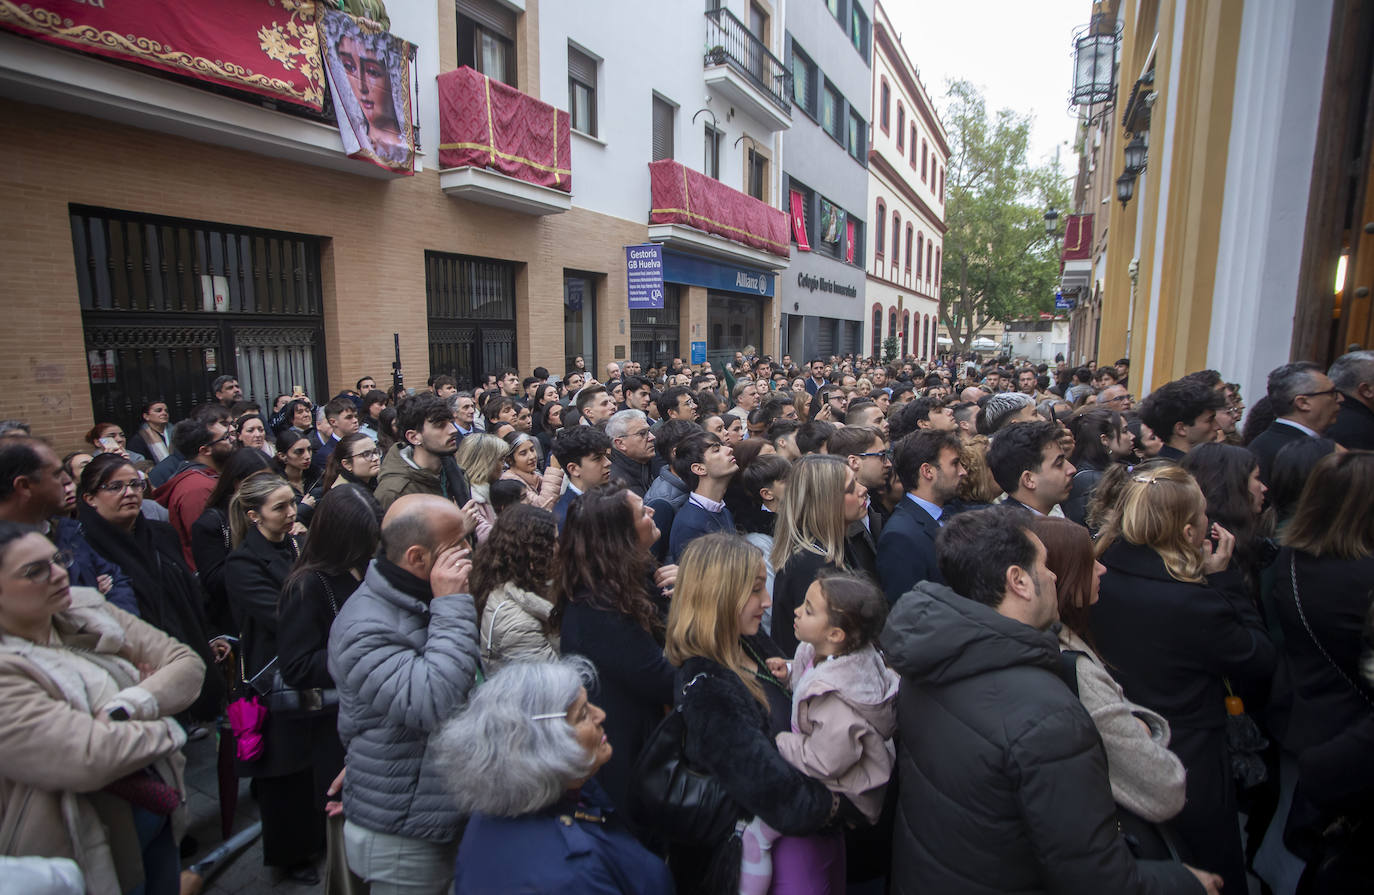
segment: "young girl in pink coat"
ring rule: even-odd
[[[788,762],[850,800],[871,824],[877,822],[894,763],[895,701],[900,677],[888,667],[874,645],[886,619],[887,601],[877,586],[867,579],[826,568],[810,586],[801,605],[794,611],[794,629],[799,645],[792,661],[768,659],[769,669],[793,690],[792,730],[777,735],[777,747]],[[744,829],[740,890],[743,895],[766,895],[772,884],[772,843],[781,835],[757,818]],[[838,890],[826,880],[816,880],[815,892],[844,891],[842,865],[838,873]]]

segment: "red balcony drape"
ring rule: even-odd
[[[527,182],[571,193],[570,121],[567,113],[466,67],[438,75],[440,123],[439,163],[441,168],[473,166],[487,168]]]
[[[683,224],[785,258],[790,257],[789,214],[670,159],[649,163],[651,178],[651,224]]]

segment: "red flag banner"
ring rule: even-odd
[[[324,78],[317,29],[317,6],[314,0],[222,0],[169,3],[158,0],[51,0],[0,0],[0,28],[67,48],[166,71],[320,110],[323,102]]]
[[[349,157],[365,160],[394,172],[409,175],[414,174],[413,109],[411,65],[415,52],[415,46],[387,32],[378,22],[357,18],[337,10],[326,10],[320,28],[323,37],[326,66],[336,118],[346,153]]]
[[[440,123],[439,163],[441,168],[474,166],[488,168],[526,182],[571,193],[570,119],[569,114],[469,68],[464,67],[438,75]]]
[[[805,223],[805,196],[799,191],[793,189],[790,193],[790,203],[792,230],[799,250],[806,252],[811,251]]]
[[[790,257],[790,241],[788,235],[788,215],[780,210],[670,159],[650,162],[651,192],[650,224],[683,224],[785,258]]]
[[[1093,214],[1070,215],[1067,219],[1061,260],[1087,260],[1091,258],[1093,238]]]
[[[855,250],[855,222],[851,219],[846,219],[846,263],[853,263]]]

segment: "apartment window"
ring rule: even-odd
[[[821,124],[823,129],[837,140],[843,140],[843,132],[841,128],[841,111],[843,107],[843,101],[837,90],[827,82],[823,90],[821,109]]]
[[[885,241],[886,209],[885,203],[882,199],[878,199],[876,205],[876,214],[875,251],[877,259],[881,259],[884,251]]]
[[[898,335],[898,318],[896,308],[889,310],[889,317],[888,332],[889,336],[895,339]]]
[[[928,283],[931,279],[933,266],[933,240],[926,243],[926,249],[927,253],[926,258],[926,279]]]
[[[831,15],[838,20],[841,18],[840,7],[840,0],[825,0],[827,8]]]
[[[897,133],[896,139],[898,152],[904,151],[905,112],[902,104],[899,100],[896,107]]]
[[[921,177],[923,182],[926,182],[927,178],[927,172],[928,146],[927,142],[923,140],[922,142],[921,155]]]
[[[851,108],[848,117],[848,143],[849,153],[858,161],[863,164],[865,160],[867,148],[867,124],[859,113]]]
[[[812,115],[816,114],[816,90],[817,68],[813,61],[793,43],[792,51],[793,97],[795,105]]]
[[[704,163],[703,170],[714,179],[720,179],[720,151],[722,136],[722,132],[707,124],[704,131]]]
[[[934,284],[937,289],[940,285],[941,277],[941,268],[942,262],[941,253],[941,249],[935,249],[935,256]]]
[[[571,128],[592,136],[597,136],[596,97],[597,71],[597,61],[590,56],[570,46],[568,52],[569,111]]]
[[[880,105],[879,112],[880,125],[884,133],[888,133],[890,129],[890,105],[891,89],[885,78],[880,82],[879,101]]]
[[[820,238],[818,248],[826,254],[841,260],[847,260],[847,213],[840,207],[822,197],[819,201],[820,213]]]
[[[867,17],[856,1],[851,1],[850,38],[857,51],[866,58],[869,36],[869,26]]]
[[[901,254],[900,249],[901,225],[900,214],[894,211],[892,218],[892,245],[891,262],[894,266],[897,264]]]
[[[746,186],[746,192],[751,196],[762,201],[767,201],[767,178],[768,159],[750,146],[746,154],[747,179]]]
[[[919,281],[921,277],[921,265],[922,253],[924,246],[924,242],[923,233],[917,233],[917,239],[916,262],[916,277]]]
[[[515,14],[492,0],[457,0],[458,65],[471,67],[485,75],[516,87]]]
[[[670,159],[674,157],[674,143],[673,139],[675,108],[672,104],[656,95],[652,100],[652,160]]]
[[[852,254],[847,255],[846,261],[860,268],[864,267],[864,259],[866,250],[865,235],[865,224],[853,215],[849,215],[847,225],[852,233]]]
[[[913,225],[909,222],[906,227],[906,242],[905,265],[906,272],[910,274],[912,267],[913,243]]]
[[[917,165],[917,129],[914,123],[910,127],[909,155],[911,165],[914,169]]]
[[[882,314],[880,306],[873,309],[870,331],[870,356],[876,358],[881,357],[881,346]]]
[[[942,203],[945,201],[945,169],[941,168],[939,179],[939,198]]]

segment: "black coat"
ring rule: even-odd
[[[1172,822],[1191,864],[1223,875],[1228,891],[1244,891],[1246,884],[1226,736],[1225,677],[1238,689],[1270,679],[1277,655],[1255,606],[1245,595],[1241,573],[1233,569],[1209,577],[1205,583],[1181,582],[1170,576],[1156,551],[1121,540],[1110,545],[1100,559],[1106,567],[1090,626],[1100,653],[1130,700],[1159,712],[1171,724],[1171,747],[1187,769],[1187,799],[1184,809]]]
[[[283,585],[298,554],[297,542],[290,536],[279,543],[272,543],[262,536],[255,527],[250,527],[240,545],[231,552],[225,564],[225,578],[230,608],[241,631],[239,647],[243,673],[248,680],[267,667],[278,654],[279,625],[278,606]],[[336,721],[336,713],[320,713],[320,719],[286,719],[269,714],[263,733],[264,751],[260,757],[250,762],[239,762],[239,776],[276,777],[304,770],[312,764],[316,721],[321,725]],[[264,683],[271,677],[268,671]]]
[[[612,480],[622,479],[631,491],[642,498],[655,479],[656,475],[652,461],[643,463],[634,460],[618,450],[612,449],[610,476]]]
[[[281,595],[279,607],[279,661],[285,683],[297,688],[334,688],[335,684],[327,668],[328,633],[338,611],[362,582],[349,573],[327,575],[322,572],[313,572],[303,576]]]
[[[899,787],[891,880],[893,893],[1058,893],[1062,895],[1201,892],[1200,884],[1179,863],[1136,861],[1118,830],[1105,757],[1093,720],[1060,677],[1058,639],[956,594],[945,585],[924,581],[900,599],[890,613],[880,641],[893,668],[902,675],[898,698],[897,776]]]
[[[1088,505],[1104,473],[1101,469],[1085,465],[1078,468],[1072,479],[1070,495],[1061,505],[1065,518],[1086,527],[1086,514]]]
[[[1257,458],[1261,480],[1267,484],[1269,482],[1274,461],[1279,451],[1288,444],[1310,436],[1298,429],[1285,423],[1275,421],[1263,432],[1254,438],[1247,447]]]
[[[213,634],[236,633],[238,628],[229,609],[228,597],[225,585],[225,563],[232,548],[229,524],[225,513],[219,509],[208,506],[191,526],[191,550],[196,563],[197,574],[206,595],[206,618]]]
[[[132,532],[123,531],[110,524],[83,501],[79,504],[78,515],[87,542],[92,550],[116,566],[127,575],[137,600],[139,617],[190,648],[204,661],[206,672],[198,698],[185,712],[186,717],[196,720],[209,720],[218,716],[226,700],[226,686],[210,650],[201,589],[193,572],[186,566],[178,536],[169,524],[138,516]]]
[[[1374,557],[1350,560],[1331,557],[1319,558],[1285,547],[1275,565],[1274,606],[1285,637],[1279,661],[1284,707],[1275,706],[1286,723],[1276,724],[1274,731],[1286,750],[1300,758],[1311,749],[1318,748],[1373,714],[1374,689],[1365,684],[1359,665],[1365,649],[1364,624],[1371,605],[1371,587],[1374,583]],[[1295,559],[1299,593],[1304,615],[1321,647],[1315,645],[1302,621],[1294,599],[1290,565]],[[1339,669],[1321,653],[1323,648]],[[1364,697],[1351,685],[1361,686]]]
[[[943,582],[936,559],[935,541],[940,529],[939,523],[911,499],[905,497],[887,520],[878,542],[877,561],[878,576],[890,605],[894,603],[921,581]]]
[[[795,610],[804,602],[807,591],[823,567],[839,568],[820,555],[801,550],[788,558],[783,567],[775,572],[772,599],[772,640],[787,658],[794,656],[798,645],[793,626]],[[871,541],[865,541],[862,535],[855,535],[846,539],[844,565],[849,571],[873,576],[873,569],[865,555],[865,548],[871,549]]]
[[[573,598],[565,608],[560,627],[560,648],[563,654],[578,654],[590,659],[597,671],[598,679],[591,700],[606,712],[604,727],[613,749],[612,757],[597,773],[597,779],[616,805],[625,805],[630,769],[645,741],[673,701],[673,668],[664,656],[662,642],[625,614],[591,605],[584,599]]]
[[[1323,434],[1350,450],[1374,450],[1374,411],[1350,395],[1346,395],[1339,412],[1336,422]]]
[[[691,764],[716,778],[740,808],[745,819],[754,815],[785,835],[804,836],[822,831],[831,818],[832,795],[823,784],[790,765],[776,748],[775,737],[790,725],[790,696],[780,684],[760,681],[769,708],[762,706],[733,671],[709,659],[694,656],[683,663],[675,682],[675,694],[682,694],[687,684],[702,675],[680,698],[686,730],[683,754]],[[706,850],[673,849],[669,862],[674,871],[679,895],[707,895],[702,878],[713,857],[739,861],[727,851],[715,856]],[[761,633],[741,640],[760,659],[777,656],[777,648]],[[759,674],[768,675],[767,669],[754,663]]]

